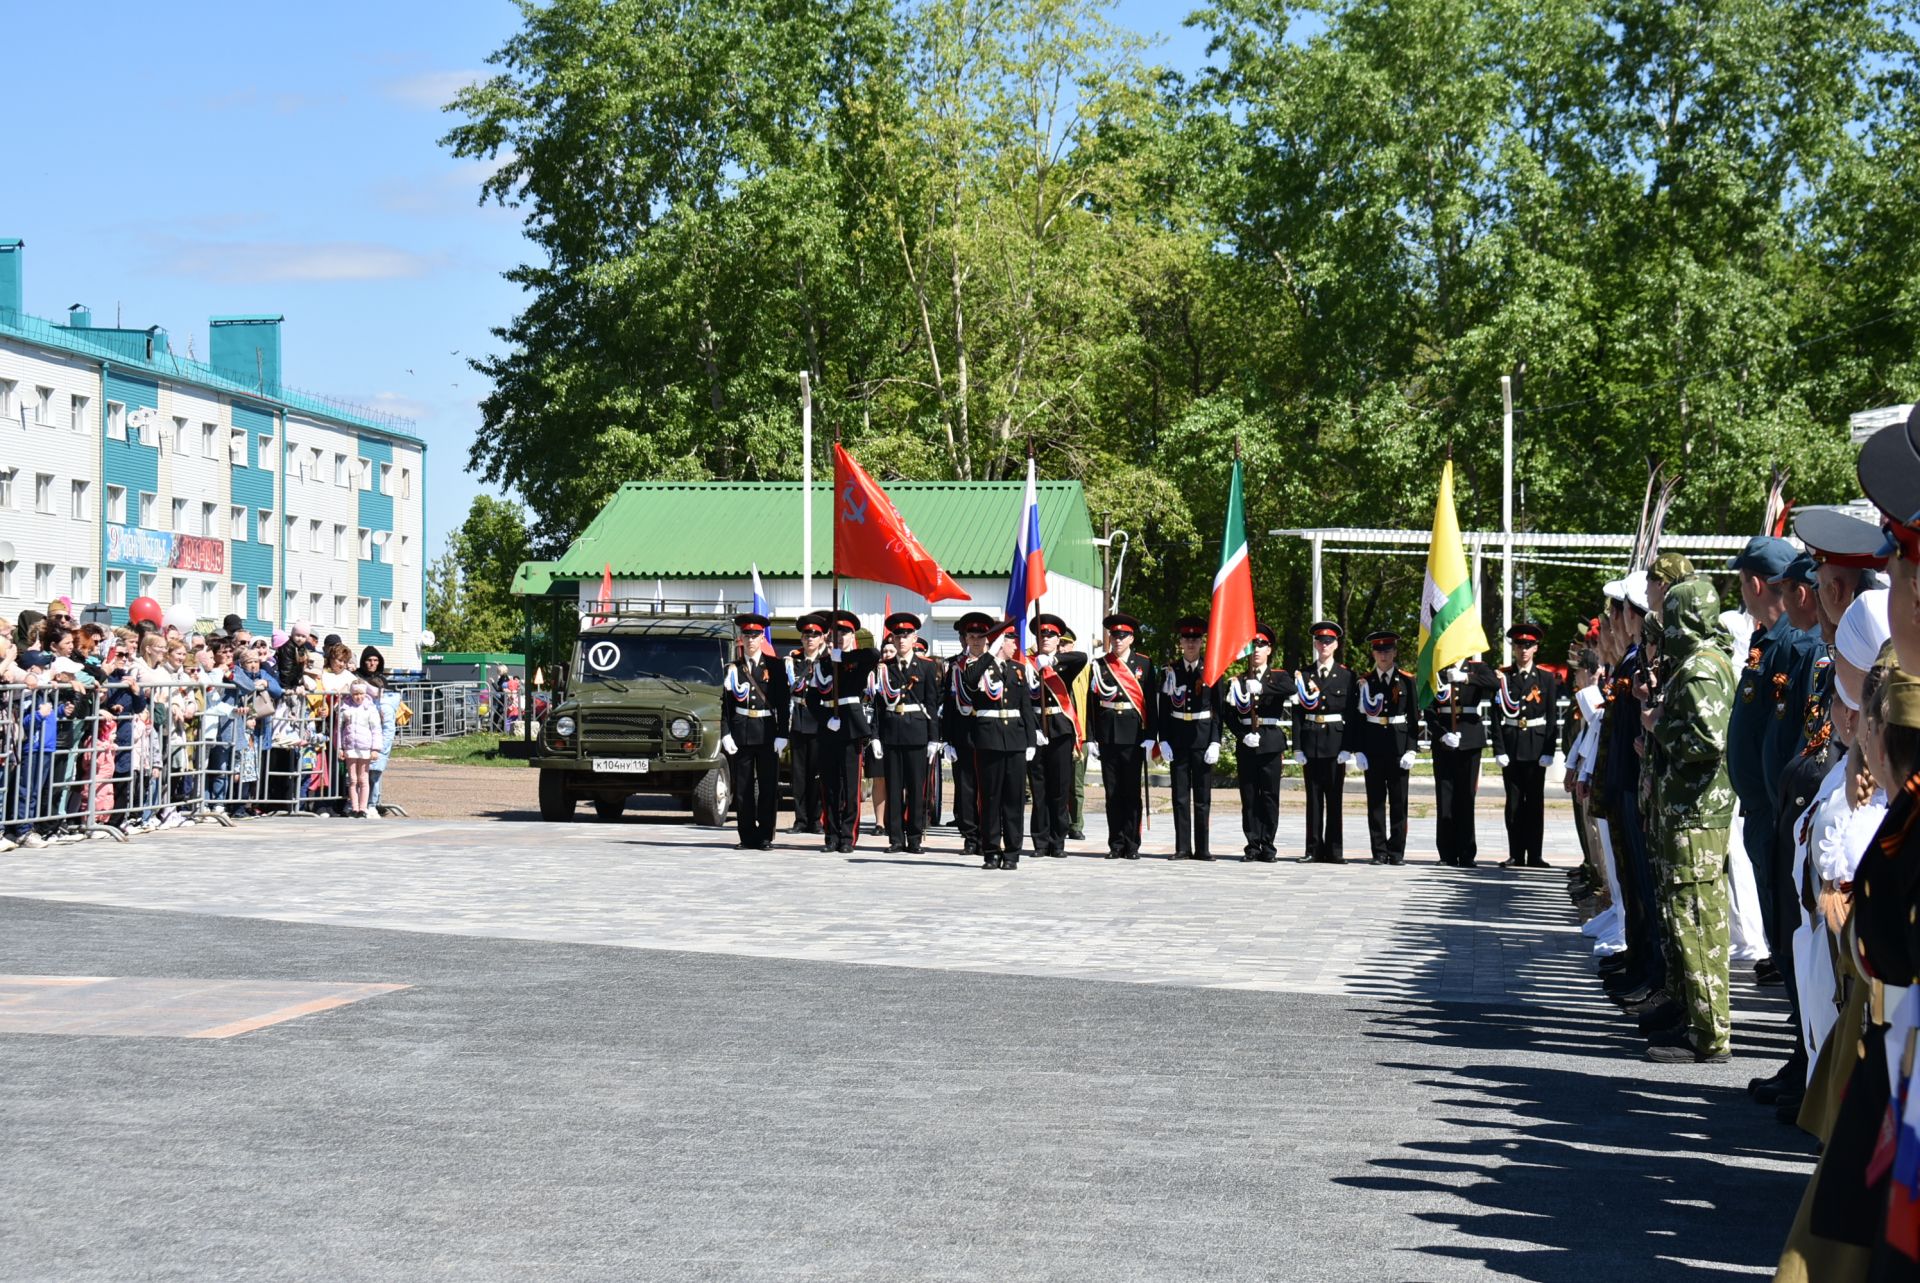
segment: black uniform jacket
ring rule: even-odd
[[[822,733],[835,733],[829,723],[836,716],[840,721],[839,734],[862,740],[872,738],[873,729],[868,707],[868,685],[879,662],[877,651],[871,648],[842,650],[840,659],[835,661],[827,651],[816,665],[816,683],[820,688]]]
[[[788,654],[786,667],[791,690],[790,733],[797,736],[817,734],[824,730],[827,714],[822,710],[823,692],[814,683],[816,664],[805,657],[802,650],[796,649]],[[823,648],[820,658],[824,660],[826,653]]]
[[[1156,709],[1156,673],[1151,661],[1131,650],[1123,662],[1110,654],[1092,660],[1088,692],[1088,711],[1091,721],[1089,737],[1103,744],[1138,745],[1154,735]],[[1115,672],[1121,665],[1133,675],[1140,689],[1140,704],[1137,708]]]
[[[923,746],[939,738],[936,720],[940,714],[941,691],[936,665],[929,659],[915,657],[907,660],[882,661],[876,670],[873,706],[877,737],[885,746]]]
[[[1222,683],[1208,685],[1203,682],[1205,661],[1189,665],[1183,659],[1174,661],[1164,669],[1157,690],[1157,721],[1161,738],[1180,756],[1201,752],[1221,739]]]
[[[1266,756],[1286,751],[1289,708],[1296,692],[1291,672],[1269,668],[1256,678],[1250,673],[1224,682],[1223,699],[1228,720],[1239,742],[1238,752],[1243,755]],[[1258,732],[1259,744],[1250,747],[1245,742],[1248,734]],[[1249,689],[1249,683],[1259,686],[1257,693]]]
[[[790,693],[786,664],[776,656],[758,655],[750,659],[737,658],[729,664],[722,681],[721,721],[723,734],[731,736],[738,747],[753,747],[768,744],[787,735],[789,723]]]
[[[1037,721],[1028,693],[1023,667],[1017,660],[1001,660],[990,652],[965,662],[963,677],[966,693],[974,704],[972,744],[976,750],[1015,751],[1033,747]]]
[[[1348,717],[1354,698],[1354,675],[1347,667],[1336,663],[1324,674],[1315,665],[1295,672],[1294,738],[1296,750],[1310,758],[1331,758],[1343,751],[1350,751]]]
[[[963,653],[947,662],[942,686],[941,717],[941,736],[944,743],[961,749],[973,743],[973,700],[965,685],[965,668],[971,659]]]
[[[1551,673],[1537,668],[1522,672],[1510,667],[1500,670],[1495,696],[1493,742],[1496,755],[1508,755],[1514,762],[1529,763],[1554,753],[1558,744],[1557,681]]]
[[[1074,735],[1074,722],[1071,708],[1064,706],[1043,677],[1037,655],[1029,657],[1027,668],[1029,696],[1034,704],[1040,730],[1050,741]],[[1054,654],[1052,669],[1057,674],[1070,702],[1074,683],[1089,660],[1083,651]]]
[[[1450,681],[1447,676],[1453,669],[1443,670],[1442,677],[1443,684],[1433,705],[1425,713],[1434,750],[1480,753],[1489,741],[1484,720],[1484,704],[1497,687],[1493,669],[1484,663],[1475,661],[1464,664],[1465,681]],[[1444,735],[1457,731],[1461,740],[1457,750],[1449,749],[1441,741]]]
[[[1398,767],[1399,759],[1417,747],[1419,712],[1416,688],[1411,675],[1395,668],[1384,679],[1375,668],[1357,676],[1349,720],[1352,733],[1348,742],[1353,751],[1365,753],[1372,767]]]

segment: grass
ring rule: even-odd
[[[393,757],[402,761],[478,766],[495,766],[525,769],[525,760],[509,758],[500,752],[501,735],[497,732],[482,732],[422,744],[396,746]]]

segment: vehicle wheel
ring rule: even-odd
[[[576,807],[576,801],[567,793],[565,776],[560,771],[540,771],[538,796],[541,819],[550,822],[560,822],[572,820]]]
[[[597,816],[601,821],[614,821],[619,819],[623,814],[625,807],[625,799],[615,799],[602,798],[593,800],[594,809]]]
[[[731,785],[729,772],[725,766],[715,766],[700,782],[692,795],[692,812],[695,823],[708,827],[725,827],[731,802]]]

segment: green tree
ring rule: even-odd
[[[450,536],[448,549],[430,564],[427,577],[425,625],[435,633],[438,650],[492,652],[515,650],[522,631],[521,612],[511,593],[514,572],[531,554],[525,512],[518,504],[482,494],[476,497],[462,526]]]

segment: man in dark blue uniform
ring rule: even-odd
[[[1780,588],[1773,580],[1783,573],[1795,554],[1787,540],[1757,535],[1726,566],[1737,573],[1743,606],[1754,627],[1740,673],[1728,731],[1727,770],[1741,807],[1743,847],[1752,867],[1771,950],[1782,956],[1790,952],[1790,939],[1775,945],[1774,883],[1772,861],[1774,822],[1773,792],[1769,790],[1763,760],[1764,741],[1772,725],[1777,701],[1773,680],[1794,630],[1784,611]],[[1755,971],[1759,972],[1773,968],[1770,960]]]

